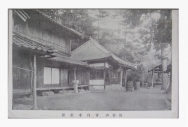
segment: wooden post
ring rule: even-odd
[[[122,80],[123,74],[123,70],[121,68],[120,73],[120,80],[121,90],[122,88]]]
[[[30,78],[31,78],[30,82],[31,84],[30,85],[31,89],[30,89],[32,93],[33,87],[33,72],[31,72]],[[31,55],[29,61],[30,59],[30,66],[31,70],[35,70],[33,69],[32,58]]]
[[[76,67],[74,70],[74,78],[73,85],[75,94],[76,93],[78,93],[78,81],[76,79]]]
[[[76,67],[74,70],[74,80],[76,80]]]
[[[70,38],[70,48],[69,46],[70,50],[69,53],[71,54],[72,51],[71,50],[72,40]]]
[[[153,87],[153,84],[154,80],[153,82],[154,78],[154,70],[152,70],[152,86],[150,87]]]
[[[106,81],[105,83],[106,77],[106,69],[104,67],[104,90],[106,90]]]
[[[35,109],[37,109],[37,97],[36,84],[37,84],[36,81],[37,83],[36,78],[36,70],[37,72],[36,65],[36,56],[34,53],[34,81],[33,94],[34,108]]]

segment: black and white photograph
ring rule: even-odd
[[[42,112],[49,111],[48,116],[54,111],[60,112],[57,117],[67,118],[94,117],[102,118],[111,117],[121,118],[128,117],[125,112],[129,111],[133,112],[140,111],[151,111],[155,117],[154,111],[165,112],[175,111],[174,116],[163,116],[166,117],[177,117],[178,113],[178,75],[177,57],[178,49],[178,10],[168,9],[125,9],[121,8],[113,9],[79,9],[71,8],[69,9],[9,9],[9,83],[9,103],[12,114],[22,112]],[[55,117],[54,113],[51,118]],[[14,117],[17,115],[9,115]]]

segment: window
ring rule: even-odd
[[[94,69],[92,70],[91,71],[91,79],[94,79],[92,80],[97,79],[103,79],[104,78],[103,74],[103,70],[100,70]]]
[[[59,69],[58,68],[54,68],[44,67],[44,84],[51,84],[51,85],[55,84],[59,84]]]

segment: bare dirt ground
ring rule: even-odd
[[[160,90],[160,87],[155,87],[151,89],[145,88],[141,88],[140,90],[136,91],[129,92],[119,91],[95,91],[78,93],[62,94],[55,94],[51,96],[39,96],[38,99],[38,105],[39,109],[58,110],[74,110],[95,111],[144,111],[149,110],[149,111],[153,110],[157,111],[158,110],[169,110],[170,108],[169,104],[166,103],[170,95],[164,94],[164,90]],[[27,105],[32,105],[34,101],[30,100],[14,100],[14,105],[20,104]]]

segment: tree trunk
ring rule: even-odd
[[[171,93],[172,84],[171,79],[172,81],[171,75],[171,71],[170,73],[170,77],[168,86],[165,92],[166,94]]]
[[[128,73],[126,69],[124,72],[124,77],[125,75],[124,79],[125,85],[125,90],[126,92],[127,80],[127,73]]]
[[[168,77],[167,79],[167,74],[163,73],[167,70],[167,61],[168,60],[164,59],[162,61],[162,72],[163,70],[162,75],[162,83],[161,90],[164,90],[166,85],[167,85],[167,81]]]
[[[167,79],[167,74],[163,73],[167,70],[167,58],[165,56],[165,52],[164,54],[165,50],[165,42],[164,45],[162,42],[161,44],[161,56],[162,70],[162,81],[161,90],[164,90],[166,85],[167,85],[167,81],[168,77]]]
[[[152,83],[151,87],[153,88],[153,86],[154,80],[153,82],[154,78],[154,70],[152,70]]]

